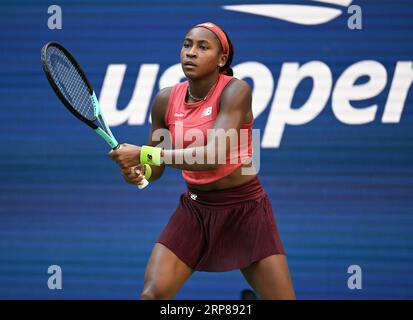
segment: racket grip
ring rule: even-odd
[[[149,185],[149,182],[145,179],[143,179],[143,183],[136,186],[141,190],[145,188]],[[112,148],[114,150],[119,149],[121,146],[119,143],[116,147]]]
[[[140,190],[141,190],[147,187],[149,183],[146,179],[144,179],[142,184],[138,185],[137,185]]]

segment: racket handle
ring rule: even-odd
[[[137,185],[140,190],[141,190],[147,187],[149,183],[146,179],[144,179],[142,184],[138,185]]]
[[[142,184],[137,185],[137,187],[141,190],[147,187],[149,183],[144,177]],[[116,147],[112,148],[114,150],[119,149],[121,146],[119,143]]]

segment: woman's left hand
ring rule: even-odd
[[[141,147],[135,145],[124,143],[122,144],[121,144],[119,148],[115,150],[111,150],[108,154],[109,157],[116,162],[123,169],[125,169],[136,166],[136,165],[140,164],[140,155]]]

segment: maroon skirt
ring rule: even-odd
[[[271,204],[268,196],[264,191],[258,178],[256,177],[242,185],[227,189],[210,191],[202,191],[191,189],[181,195],[179,204],[157,241],[168,248],[187,265],[193,270],[214,272],[245,268],[254,262],[275,254],[285,254],[278,232]]]

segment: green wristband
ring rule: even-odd
[[[147,164],[151,165],[160,166],[161,164],[161,152],[162,148],[149,146],[145,145],[141,147],[140,156],[140,163],[143,164]]]
[[[146,164],[144,165],[145,169],[145,173],[144,176],[146,180],[149,180],[151,176],[152,172],[152,170],[150,166],[151,165]]]

